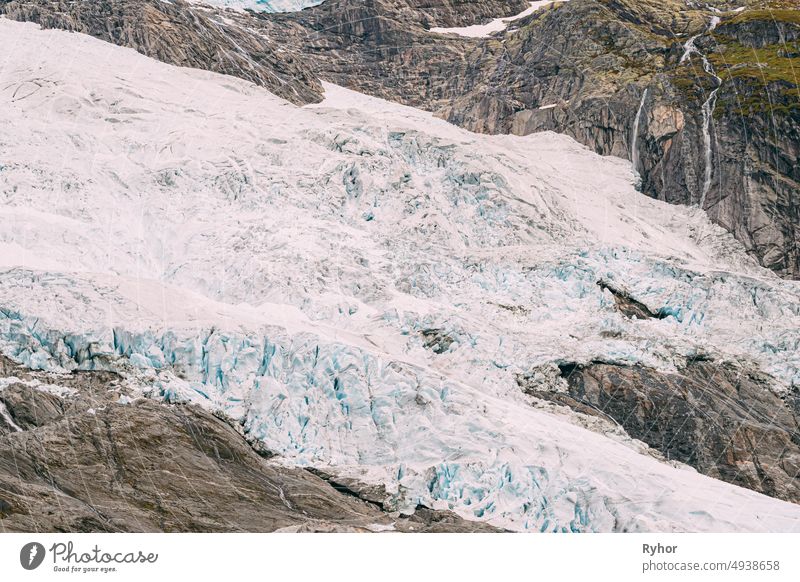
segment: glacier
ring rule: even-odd
[[[732,238],[696,208],[673,206],[640,195],[628,161],[598,156],[564,136],[548,133],[523,137],[473,135],[422,112],[326,84],[326,101],[300,109],[243,80],[159,63],[89,37],[0,20],[0,100],[0,349],[31,368],[58,371],[108,369],[121,373],[142,398],[197,404],[225,417],[246,436],[279,455],[273,462],[315,467],[386,487],[388,504],[404,513],[421,504],[519,531],[798,531],[800,507],[699,475],[690,468],[665,461],[615,428],[592,426],[589,418],[534,401],[517,386],[516,375],[535,371],[542,382],[558,383],[556,364],[566,361],[639,363],[670,372],[695,356],[751,362],[774,377],[777,391],[789,392],[800,384],[800,297],[798,283],[779,279],[758,266]],[[600,281],[611,282],[666,318],[655,321],[624,318]]]

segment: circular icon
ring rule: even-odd
[[[42,563],[45,557],[45,547],[41,544],[36,542],[32,542],[24,545],[20,553],[20,562],[23,568],[27,570],[33,570],[39,567]]]

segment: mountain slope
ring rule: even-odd
[[[800,190],[799,155],[798,27],[797,6],[785,0],[715,1],[698,4],[677,0],[573,0],[544,6],[490,38],[468,38],[432,32],[442,28],[470,26],[521,13],[527,3],[492,0],[429,2],[422,0],[332,0],[289,15],[214,9],[182,1],[126,0],[70,4],[53,0],[0,0],[0,13],[48,26],[82,31],[169,62],[233,74],[255,82],[296,103],[317,102],[321,97],[318,79],[427,110],[475,132],[526,134],[546,130],[567,134],[601,154],[628,158],[640,175],[642,192],[671,203],[699,205],[717,223],[732,233],[760,263],[787,278],[798,278],[800,263],[797,196]]]
[[[457,125],[479,132],[527,134],[551,129],[571,136],[600,154],[624,157],[635,163],[645,194],[673,203],[699,205],[714,221],[733,233],[760,262],[783,276],[796,279],[800,273],[797,202],[800,107],[797,6],[791,3],[754,2],[742,12],[736,4],[688,5],[683,0],[573,0],[543,8],[491,38],[468,39],[428,32],[425,21],[385,4],[342,0],[288,18],[318,32],[309,50],[319,77],[361,91],[433,111]],[[693,52],[685,59],[687,42],[693,39]],[[340,16],[346,6],[351,12],[345,19]]]
[[[598,156],[566,137],[548,133],[524,137],[475,135],[414,110],[327,85],[324,103],[301,109],[245,81],[196,70],[178,69],[88,37],[0,20],[2,127],[0,325],[3,352],[28,366],[48,370],[115,370],[126,378],[134,397],[195,404],[222,416],[287,466],[315,467],[332,475],[386,488],[382,508],[407,513],[420,505],[515,530],[558,531],[797,531],[800,507],[718,481],[667,460],[607,421],[526,395],[520,383],[564,391],[558,363],[599,361],[646,366],[653,374],[675,372],[699,356],[719,362],[732,360],[767,374],[766,389],[789,403],[798,381],[798,305],[796,284],[780,280],[754,263],[731,237],[695,209],[669,206],[638,194],[627,162]],[[663,319],[629,318],[609,288],[620,289]]]

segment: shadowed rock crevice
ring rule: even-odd
[[[376,506],[381,509],[385,509],[384,502],[388,495],[383,485],[370,486],[353,479],[337,476],[322,470],[314,468],[306,468],[310,473],[318,477],[331,485],[338,492],[360,499]]]

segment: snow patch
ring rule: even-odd
[[[465,27],[454,27],[450,28],[434,27],[430,29],[430,32],[440,34],[454,34],[459,36],[475,38],[486,38],[498,32],[505,30],[510,23],[526,17],[541,9],[557,2],[559,0],[541,0],[531,2],[529,7],[522,12],[514,16],[509,17],[497,18],[486,24],[473,25]]]
[[[325,0],[187,0],[193,3],[237,10],[241,11],[250,10],[257,12],[281,13],[284,12],[294,12],[298,11],[321,4]]]

